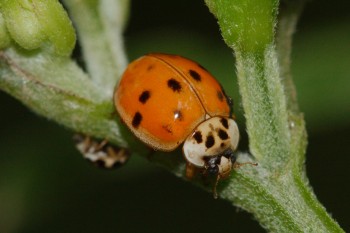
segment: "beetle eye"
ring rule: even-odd
[[[231,160],[232,164],[233,164],[235,163],[237,158],[236,157],[231,149],[226,150],[223,154],[223,156]]]

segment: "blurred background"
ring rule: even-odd
[[[211,195],[178,178],[141,158],[135,157],[123,168],[112,172],[99,170],[84,161],[75,149],[71,139],[73,132],[34,114],[20,103],[4,93],[0,91],[0,133],[0,233],[83,232],[87,233],[132,232],[202,232],[265,232],[250,214],[229,205],[225,201],[213,199]],[[309,138],[306,166],[311,185],[320,200],[345,231],[350,231],[350,173],[350,16],[349,12],[350,2],[345,0],[328,1],[324,0],[315,0],[308,3],[300,20],[294,42],[292,71],[295,79],[300,107],[305,114]],[[229,95],[235,99],[235,108],[241,128],[244,123],[243,112],[236,84],[234,61],[231,50],[225,45],[220,35],[215,19],[209,12],[203,1],[197,0],[182,0],[174,1],[148,0],[146,5],[144,1],[132,1],[129,23],[125,33],[125,42],[130,61],[148,52],[162,52],[183,55],[199,62],[214,74],[223,84]],[[240,144],[241,150],[247,150],[246,134]]]

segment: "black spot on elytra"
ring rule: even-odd
[[[147,71],[149,71],[153,69],[154,69],[154,65],[152,64],[147,67]]]
[[[175,92],[180,92],[182,88],[180,83],[178,83],[180,82],[172,78],[168,80],[167,84],[169,88],[170,88]]]
[[[174,113],[174,120],[177,120],[182,121],[183,119],[183,115],[181,111],[179,110],[175,110]]]
[[[222,147],[225,147],[225,143],[221,143],[220,146],[220,147],[224,148]]]
[[[211,148],[215,143],[215,141],[213,135],[208,135],[206,139],[205,145],[207,149],[208,147],[208,149]]]
[[[199,145],[199,143],[202,143],[203,139],[202,140],[202,135],[200,131],[196,131],[194,135],[193,136],[193,137]]]
[[[228,135],[226,131],[221,129],[218,131],[218,136],[219,136],[221,140],[225,140],[228,139]]]
[[[145,104],[150,97],[150,91],[146,90],[147,91],[143,91],[141,95],[139,97],[139,101],[143,104]]]
[[[137,128],[140,124],[142,120],[142,115],[138,112],[136,112],[133,118],[132,122],[132,126],[135,128]]]
[[[219,89],[217,92],[217,96],[218,98],[221,102],[224,101],[224,95]]]
[[[225,128],[228,129],[228,122],[226,118],[221,118],[220,121]]]
[[[200,74],[193,70],[189,70],[189,73],[191,77],[195,80],[199,82],[200,80],[201,82],[201,78]]]

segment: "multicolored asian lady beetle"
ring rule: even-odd
[[[239,139],[239,131],[236,123],[232,117],[229,100],[219,83],[205,68],[195,62],[180,56],[155,53],[144,56],[132,62],[126,69],[118,86],[115,91],[114,98],[115,106],[121,118],[137,138],[156,150],[165,151],[172,151],[184,142],[183,153],[187,162],[186,174],[190,179],[193,175],[196,167],[202,169],[207,173],[217,175],[217,181],[228,176],[235,162],[233,154],[237,147]]]

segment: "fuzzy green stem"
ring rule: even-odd
[[[281,3],[285,6],[280,8],[280,16],[278,20],[278,29],[276,33],[276,50],[277,50],[280,67],[280,73],[281,79],[283,84],[286,97],[287,105],[287,109],[292,113],[298,114],[299,110],[297,99],[297,95],[295,86],[292,78],[291,71],[291,62],[292,40],[293,33],[295,32],[296,24],[304,6],[305,2],[304,0],[296,0],[292,1],[285,1]]]
[[[320,204],[310,188],[308,181],[305,175],[304,167],[300,165],[300,159],[303,158],[305,151],[306,133],[304,129],[304,124],[302,118],[296,121],[292,131],[294,136],[292,140],[293,148],[292,154],[293,158],[282,172],[271,174],[270,168],[264,168],[262,163],[258,168],[250,168],[246,170],[238,170],[236,174],[224,189],[222,193],[222,197],[253,213],[262,225],[271,232],[344,232],[337,223],[329,216],[324,207]]]
[[[124,44],[122,36],[123,30],[128,18],[128,12],[129,0],[121,0],[117,1],[111,0],[92,1],[88,0],[67,0],[64,1],[67,6],[77,27],[79,28],[78,33],[84,56],[88,72],[96,85],[101,88],[101,92],[108,98],[112,98],[113,89],[126,66],[127,62],[125,55]]]
[[[288,149],[290,142],[290,134],[288,128],[288,123],[285,99],[282,85],[279,78],[277,57],[273,46],[269,45],[263,53],[247,53],[236,50],[237,70],[238,81],[247,123],[247,130],[250,140],[250,149],[252,153],[260,162],[264,162],[269,166],[277,168],[283,166],[289,154]]]
[[[254,214],[258,221],[268,230],[274,232],[343,232],[339,226],[327,213],[322,205],[318,202],[309,185],[304,171],[305,149],[307,143],[304,122],[302,115],[298,110],[294,85],[290,73],[290,56],[292,33],[295,27],[297,17],[303,1],[284,4],[289,9],[280,13],[280,28],[278,32],[278,45],[277,50],[274,38],[274,30],[277,20],[276,14],[279,1],[269,0],[247,1],[206,0],[208,7],[217,18],[225,41],[235,51],[237,74],[246,120],[250,151],[260,165],[256,168],[240,169],[235,176],[222,187],[222,197]]]
[[[115,111],[112,102],[103,95],[100,91],[73,61],[65,57],[53,57],[52,54],[48,53],[32,54],[18,49],[7,49],[5,53],[0,51],[0,85],[1,89],[19,100],[33,111],[43,116],[67,127],[74,131],[100,138],[105,138],[113,142],[122,146],[126,146],[126,143],[121,136],[118,124],[116,121]]]

